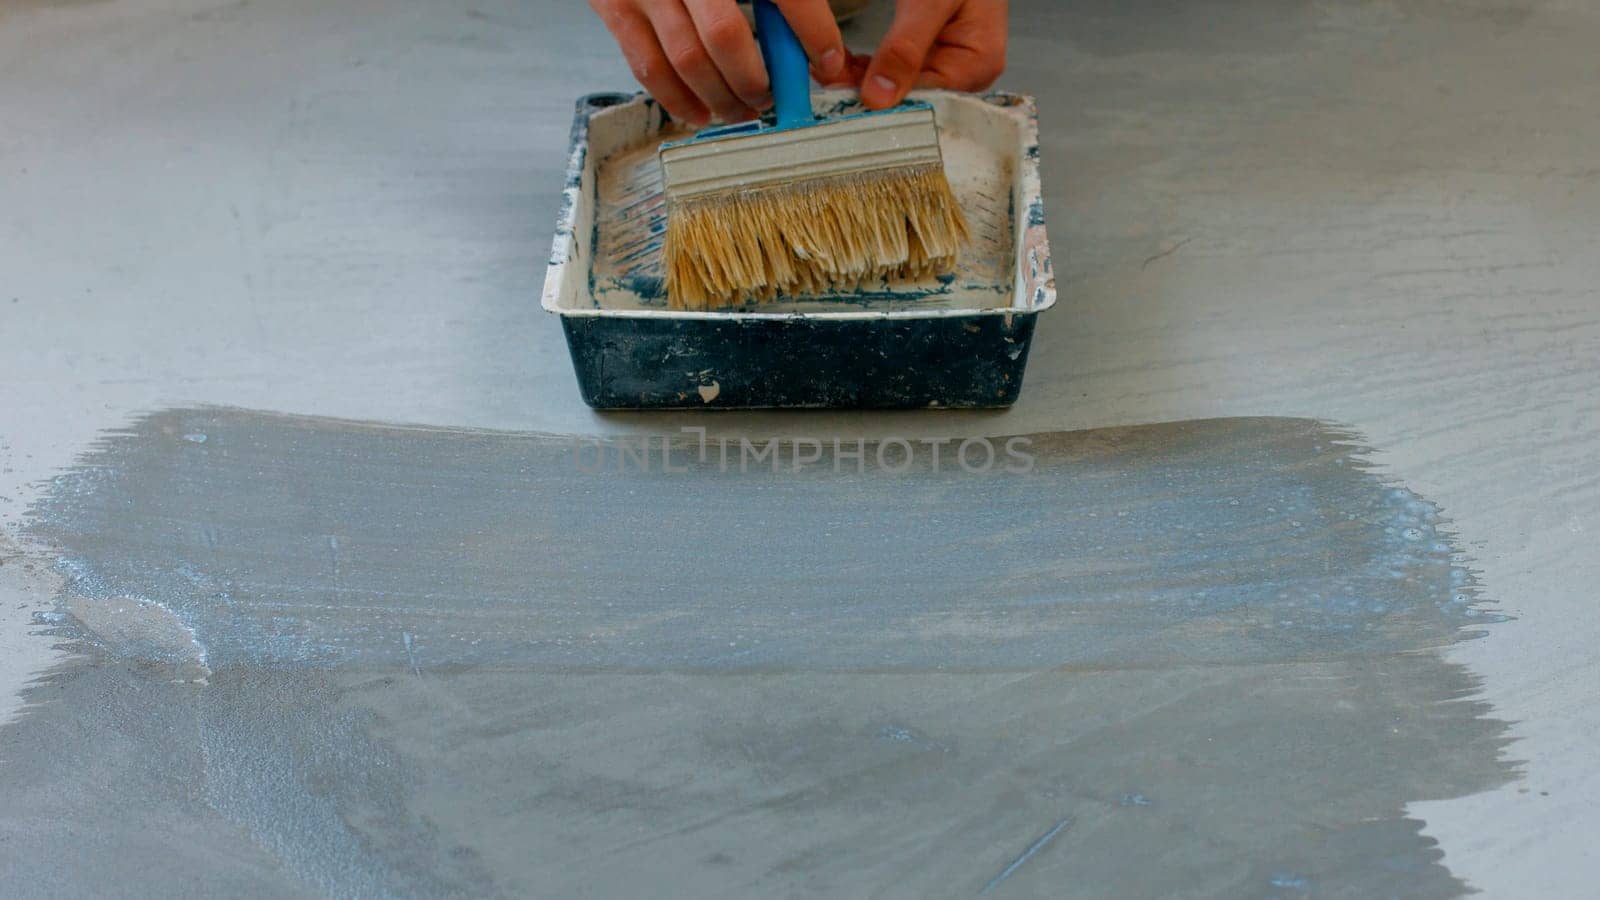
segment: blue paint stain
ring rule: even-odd
[[[878,289],[862,289],[848,293],[835,293],[801,297],[782,296],[771,302],[753,299],[729,308],[733,311],[756,311],[772,309],[772,303],[812,302],[859,309],[876,308],[896,308],[900,304],[911,304],[933,297],[950,295],[955,276],[940,276],[938,287],[920,286],[906,286]],[[664,278],[654,266],[606,278],[604,284],[607,289],[632,294],[643,304],[652,305],[666,301]],[[992,285],[965,285],[962,289],[973,292],[984,291],[1004,292]]]
[[[609,284],[614,289],[634,294],[643,302],[665,300],[664,276],[649,274],[626,274],[609,279]]]
[[[820,295],[816,297],[794,298],[787,299],[814,300],[845,305],[864,307],[885,302],[922,300],[934,296],[946,295],[951,292],[944,287],[936,288],[925,288],[903,287],[902,288],[862,289],[848,293]]]
[[[931,750],[943,753],[948,751],[947,747],[912,729],[897,725],[889,724],[882,727],[879,731],[879,738],[892,742],[911,745],[923,750]]]

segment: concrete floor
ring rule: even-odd
[[[1021,403],[1005,415],[739,415],[710,419],[712,429],[746,434],[995,435],[1237,416],[1310,417],[1361,433],[1384,473],[1441,507],[1489,602],[1513,618],[1448,652],[1479,677],[1493,716],[1510,721],[1523,776],[1497,789],[1412,807],[1455,877],[1493,897],[1582,896],[1594,883],[1599,805],[1595,586],[1600,583],[1600,226],[1600,14],[1578,0],[1130,4],[1014,2],[1016,30],[1005,87],[1039,96],[1047,203],[1062,303],[1041,322]],[[0,517],[10,549],[0,550],[0,676],[6,699],[63,655],[30,630],[57,590],[49,552],[19,537],[24,510],[48,491],[50,478],[111,430],[150,410],[211,404],[362,420],[561,433],[664,431],[701,418],[595,415],[579,403],[559,328],[537,305],[574,96],[628,85],[627,71],[582,4],[130,0],[23,2],[0,10]],[[881,8],[852,30],[882,28]]]

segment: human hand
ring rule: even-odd
[[[746,121],[772,106],[769,81],[751,27],[734,0],[588,0],[619,45],[636,79],[676,118],[700,127],[714,116],[726,122]],[[774,0],[804,47],[819,80],[837,79],[847,72],[849,58],[828,0]]]
[[[1005,69],[1008,0],[898,0],[892,26],[872,56],[853,55],[844,72],[834,76],[816,73],[825,86],[859,86],[864,105],[872,109],[883,109],[896,105],[915,87],[971,91],[982,91],[994,83]]]

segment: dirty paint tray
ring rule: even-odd
[[[660,249],[666,219],[656,152],[660,144],[690,133],[644,95],[595,94],[578,101],[566,187],[541,304],[562,321],[584,401],[597,409],[829,407],[839,408],[1002,407],[1014,403],[1020,390],[1036,315],[1055,303],[1055,287],[1045,229],[1039,176],[1035,106],[1026,96],[998,93],[980,96],[932,91],[912,95],[935,106],[946,170],[973,232],[956,272],[941,278],[881,284],[832,296],[794,299],[717,311],[670,310],[664,296]],[[814,96],[819,115],[834,116],[861,111],[851,93],[822,91]]]

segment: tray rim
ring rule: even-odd
[[[590,118],[603,111],[631,104],[656,105],[645,92],[600,92],[583,95],[576,100],[562,202],[541,298],[541,308],[564,319],[569,317],[730,321],[842,321],[957,318],[981,316],[1031,317],[1056,305],[1057,287],[1050,265],[1050,250],[1046,228],[1039,166],[1038,109],[1033,95],[997,90],[976,94],[939,90],[916,90],[907,99],[927,101],[939,96],[974,97],[999,107],[1020,107],[1025,114],[1021,124],[1024,149],[1016,176],[1022,187],[1021,195],[1032,199],[1019,221],[1024,231],[1018,235],[1019,255],[1025,247],[1037,254],[1044,274],[1032,288],[1033,302],[1026,308],[1010,306],[928,309],[812,311],[787,311],[564,308],[556,301],[569,266],[575,265],[577,210],[582,198],[584,170],[588,160]],[[841,91],[818,91],[820,95],[852,93]],[[593,259],[581,263],[592,267]]]

